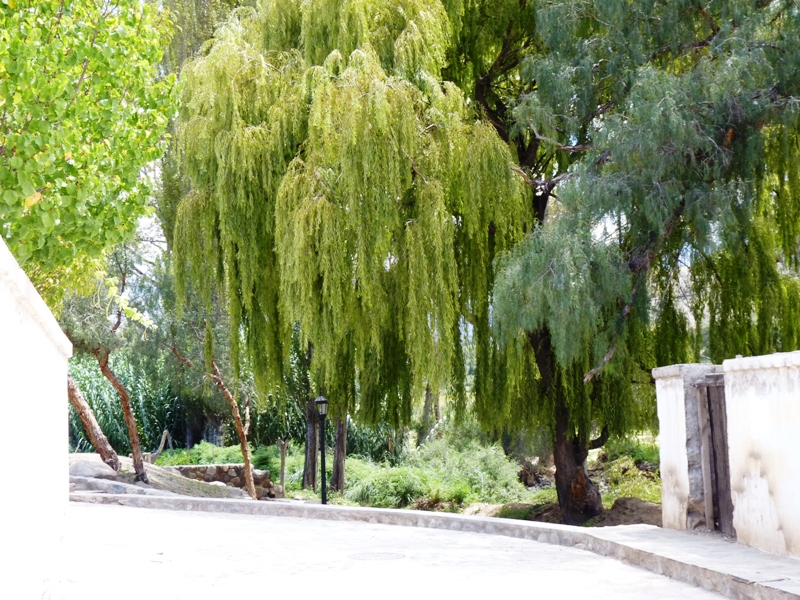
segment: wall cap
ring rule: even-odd
[[[659,367],[652,370],[652,375],[655,380],[674,378],[693,379],[707,374],[721,372],[721,366],[705,363],[691,363],[687,364],[679,364]]]
[[[52,313],[16,260],[2,238],[0,238],[0,285],[8,289],[21,308],[25,310],[36,322],[58,350],[66,358],[72,357],[72,345],[61,329]]]
[[[725,360],[722,365],[725,373],[737,371],[785,368],[800,368],[800,351],[790,352],[748,357],[739,357],[732,359]]]

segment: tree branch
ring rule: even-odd
[[[599,437],[591,441],[590,441],[588,449],[591,450],[597,449],[601,447],[608,441],[609,437],[609,430],[608,425],[604,425],[602,429]]]

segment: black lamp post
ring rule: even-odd
[[[327,399],[323,396],[319,396],[316,400],[315,403],[319,413],[321,421],[320,427],[321,433],[321,439],[320,443],[321,453],[321,504],[327,504],[326,485],[325,446],[326,422],[328,403]]]

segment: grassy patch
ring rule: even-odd
[[[173,450],[166,450],[160,455],[156,462],[157,466],[170,466],[204,464],[239,464],[243,462],[242,454],[239,445],[223,447],[217,446],[206,441],[202,441],[188,450],[183,449]]]
[[[650,502],[660,503],[662,494],[661,480],[659,474],[639,469],[631,457],[624,456],[603,466],[601,480],[602,499],[605,507],[609,508],[618,497],[633,497]]]

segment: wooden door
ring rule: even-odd
[[[736,534],[733,524],[733,508],[730,484],[730,471],[727,441],[727,422],[723,374],[711,374],[706,377],[706,381],[699,386],[699,412],[701,432],[701,460],[703,468],[705,502],[708,528],[720,531],[725,535],[735,538]]]

